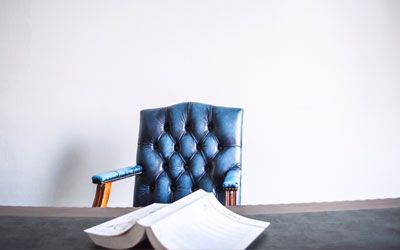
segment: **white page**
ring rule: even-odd
[[[213,194],[208,194],[207,196],[181,208],[178,213],[173,213],[163,219],[156,222],[151,227],[146,229],[147,235],[153,246],[157,249],[245,249],[261,233],[269,226],[268,222],[259,221],[243,217],[232,212],[226,208],[215,198]]]
[[[100,236],[115,236],[120,235],[126,232],[134,226],[138,220],[167,206],[168,204],[153,203],[153,204],[124,215],[108,221],[85,230],[83,231],[89,234]]]
[[[134,225],[131,229],[124,233],[120,235],[112,236],[101,236],[93,234],[87,234],[96,245],[108,248],[115,249],[125,249],[130,248],[134,246],[146,238],[145,230],[142,226],[138,225]]]
[[[147,216],[142,219],[138,220],[137,223],[145,227],[146,227],[150,226],[158,221],[163,219],[169,216],[174,213],[178,212],[184,207],[191,204],[192,203],[197,200],[210,194],[205,191],[201,189],[199,189],[199,190],[174,202],[162,209]]]
[[[141,226],[136,224],[137,220],[146,216],[163,208],[170,204],[159,204],[156,203],[132,212],[101,224],[88,229],[84,230],[95,244],[104,247],[114,249],[125,249],[133,247],[141,241],[146,238],[145,229]]]

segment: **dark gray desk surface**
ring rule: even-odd
[[[252,218],[269,221],[272,225],[248,248],[255,249],[400,249],[400,199],[385,199],[383,200],[353,201],[325,203],[292,204],[286,205],[264,205],[231,207],[233,211]],[[82,231],[82,230],[107,220],[111,217],[115,217],[131,211],[135,208],[65,208],[43,207],[20,207],[0,206],[0,249],[98,249]],[[141,243],[137,248],[151,248],[148,241]]]

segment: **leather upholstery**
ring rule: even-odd
[[[224,188],[238,188],[238,205],[240,205],[240,192],[242,137],[242,124],[243,110],[239,108],[231,108],[214,106],[198,103],[181,103],[169,107],[153,109],[142,110],[140,114],[140,127],[137,154],[137,165],[143,167],[142,174],[136,176],[134,196],[134,206],[145,206],[154,202],[169,203],[179,199],[201,188],[209,192],[213,192],[222,204],[225,204],[225,195]]]
[[[130,167],[127,167],[107,172],[102,173],[92,176],[92,182],[96,184],[115,181],[121,179],[138,174],[142,173],[142,166],[134,166]]]
[[[241,173],[241,169],[239,168],[234,168],[229,171],[228,172],[225,178],[223,183],[223,187],[224,189],[231,188],[238,189],[240,186]]]

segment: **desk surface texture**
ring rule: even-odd
[[[244,214],[249,217],[271,222],[270,227],[248,248],[253,249],[400,249],[400,207],[393,208],[368,209],[337,211],[304,212],[251,214]],[[83,232],[84,229],[109,220],[108,216],[101,217],[55,216],[19,216],[2,214],[0,206],[0,249],[98,249]],[[152,247],[147,240],[138,245],[136,249],[147,249]]]

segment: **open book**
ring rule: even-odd
[[[208,193],[202,190],[199,190],[171,204],[161,204],[155,203],[98,225],[84,230],[96,245],[114,249],[122,249],[131,248],[147,237],[152,245],[156,249],[244,249],[248,246],[269,226],[268,222],[260,221],[247,218],[234,213],[222,205],[212,193]]]

